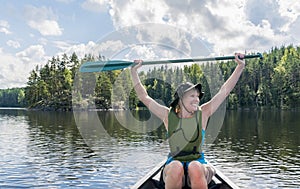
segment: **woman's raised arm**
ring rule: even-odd
[[[218,93],[209,101],[201,106],[203,116],[206,118],[210,117],[218,108],[221,104],[227,97],[233,89],[238,81],[244,69],[245,65],[245,60],[243,59],[244,55],[239,53],[235,53],[235,61],[236,61],[238,65],[236,67],[234,71],[231,75],[222,86]]]
[[[142,84],[138,75],[137,70],[139,68],[142,66],[142,60],[135,60],[134,62],[137,64],[131,68],[131,74],[134,88],[138,97],[144,104],[148,109],[163,121],[167,129],[167,120],[169,109],[169,108],[158,103],[153,99],[149,96],[146,90]]]

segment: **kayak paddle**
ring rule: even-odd
[[[105,61],[96,61],[86,62],[81,65],[79,69],[80,72],[100,72],[107,71],[120,70],[131,66],[135,63],[133,61],[119,60],[107,60]],[[165,64],[174,63],[194,62],[207,61],[211,61],[230,60],[235,59],[235,56],[223,56],[219,57],[200,58],[180,59],[163,60],[147,61],[143,61],[142,64],[145,65]],[[242,58],[242,57],[239,59],[259,58],[262,59],[262,54],[258,53],[254,55],[246,55]]]

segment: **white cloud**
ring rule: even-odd
[[[108,0],[87,0],[82,3],[82,6],[84,9],[96,12],[103,12],[107,11],[108,4]]]
[[[291,19],[291,20],[295,20],[299,17],[300,13],[300,5],[298,0],[288,0],[290,1],[282,0],[278,0],[279,7],[279,11],[280,15],[285,16]]]
[[[163,23],[163,16],[165,19],[169,8],[165,2],[163,1],[150,0],[146,1],[129,1],[116,0],[114,1],[110,1],[110,13],[112,17],[114,25],[117,28],[134,25],[144,23],[154,22],[155,23]]]
[[[288,32],[291,26],[295,26],[292,24],[296,22],[296,21],[300,16],[300,5],[298,0],[290,0],[288,1],[284,0],[280,0],[278,1],[279,7],[279,14],[282,16],[287,18],[287,21],[281,29],[283,31]]]
[[[190,1],[170,0],[157,1],[153,0],[145,1],[132,1],[112,0],[110,3],[110,12],[115,27],[120,28],[145,23],[160,23],[170,25],[185,30],[194,36],[205,40],[213,46],[210,47],[215,53],[226,54],[244,50],[251,51],[267,51],[273,46],[279,46],[292,40],[293,36],[289,33],[284,31],[289,31],[288,27],[292,26],[299,14],[300,5],[294,6],[296,1],[277,1],[265,0],[267,1],[251,0],[226,0],[222,1],[216,0],[211,1],[205,0]],[[141,32],[147,33],[146,28],[141,28]],[[178,38],[174,38],[173,41],[178,41]],[[164,35],[164,31],[161,31],[161,35]],[[294,8],[289,9],[290,5]]]
[[[17,41],[9,40],[5,43],[9,46],[17,49],[18,48],[21,46],[19,42]]]
[[[56,47],[62,51],[65,51],[72,46],[74,45],[72,44],[71,44],[65,41],[54,41],[52,42],[55,46]]]
[[[26,76],[28,76],[28,72],[27,74],[26,72],[23,65],[22,65],[21,61],[14,56],[13,55],[4,53],[1,49],[0,52],[0,63],[1,61],[0,68],[1,71],[0,76],[0,88],[8,88],[24,86],[24,85],[26,82]]]
[[[95,49],[97,43],[90,41],[86,44],[81,43],[79,44],[75,44],[71,42],[61,41],[54,41],[53,43],[56,47],[56,48],[60,49],[60,53],[56,54],[59,56],[63,54],[71,55],[74,51],[79,58],[79,59],[84,57],[85,55],[92,54],[92,53],[91,49]]]
[[[266,0],[259,3],[258,2],[257,0],[248,0],[246,3],[245,10],[246,16],[247,14],[247,19],[256,25],[260,24],[262,20],[268,20],[271,25],[272,29],[278,32],[279,32],[281,27],[287,22],[287,18],[279,15],[279,6],[278,1]]]
[[[0,33],[8,34],[12,34],[11,33],[7,28],[1,27],[0,28]]]
[[[75,52],[78,57],[80,58],[84,58],[84,56],[90,54],[96,57],[97,56],[101,54],[101,55],[106,57],[107,58],[112,58],[110,57],[115,55],[114,54],[124,47],[124,45],[121,41],[117,40],[109,40],[101,43],[96,43],[92,41],[90,41],[86,44],[80,43],[82,44],[76,44],[76,45],[61,41],[57,41],[53,43],[55,43],[57,48],[61,49],[62,53],[57,54],[60,55],[66,53],[64,54],[70,55]]]
[[[8,22],[4,20],[0,20],[0,27],[10,28],[9,27],[9,26]]]
[[[148,47],[150,46],[140,45],[142,46],[136,46],[132,47],[130,51],[125,57],[130,60],[135,59],[152,60],[158,59],[157,58],[157,53],[153,46]]]
[[[76,0],[55,0],[58,2],[64,3],[68,4],[75,1]]]
[[[23,63],[30,64],[34,63],[34,64],[38,63],[39,64],[43,64],[45,63],[47,59],[46,59],[44,47],[41,45],[33,45],[20,52],[16,53],[16,55]]]
[[[38,40],[39,44],[44,45],[42,46],[46,46],[48,43],[49,42],[48,39],[41,37],[43,38],[39,38]],[[33,35],[32,37],[34,37]]]
[[[115,53],[119,51],[118,50],[126,48],[125,44],[122,41],[118,40],[108,40],[104,42],[99,44],[95,44],[88,50],[94,54],[104,53],[101,55],[111,56],[115,56]],[[106,57],[109,58],[111,57]]]
[[[0,68],[1,72],[0,77],[0,88],[4,88],[21,87],[25,86],[29,76],[29,74],[34,68],[35,70],[36,65],[41,65],[45,63],[47,58],[44,51],[43,47],[39,45],[33,45],[21,52],[14,54],[7,53],[0,49]]]
[[[25,19],[27,19],[27,24],[32,28],[37,30],[44,36],[58,36],[62,35],[63,30],[59,25],[57,21],[57,17],[53,12],[51,8],[41,7],[40,8],[32,6],[27,6],[25,10]]]
[[[10,27],[8,23],[8,22],[4,20],[0,20],[0,33],[9,34],[13,33],[9,30],[9,28]]]
[[[59,26],[57,22],[52,20],[41,20],[37,21],[31,20],[32,21],[28,21],[28,25],[34,29],[36,29],[44,36],[58,36],[62,34],[62,30]]]
[[[298,17],[297,20],[290,25],[289,32],[292,37],[291,42],[292,40],[292,44],[296,45],[300,45],[299,38],[300,40],[300,17]]]

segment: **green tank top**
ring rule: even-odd
[[[190,161],[195,160],[201,157],[200,151],[201,152],[202,134],[202,114],[200,110],[195,113],[193,117],[189,118],[179,118],[173,110],[171,109],[168,116],[168,132],[169,140],[170,154],[175,160],[184,161]]]

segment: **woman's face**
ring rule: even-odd
[[[198,90],[194,89],[191,90],[187,92],[183,95],[182,102],[187,110],[190,112],[193,112],[198,110],[199,102],[200,102],[199,98],[199,94]]]

